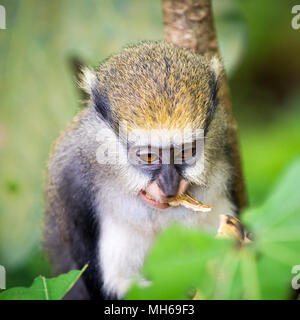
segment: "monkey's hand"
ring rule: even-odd
[[[220,225],[218,230],[217,237],[222,238],[235,238],[242,245],[253,242],[252,241],[252,234],[248,232],[245,231],[245,229],[241,223],[240,220],[235,217],[228,215],[221,215],[220,218]]]

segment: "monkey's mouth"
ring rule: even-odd
[[[170,205],[167,203],[163,203],[159,202],[152,198],[152,196],[150,194],[143,190],[142,189],[139,193],[140,196],[145,202],[153,207],[161,209],[165,209],[169,207]]]

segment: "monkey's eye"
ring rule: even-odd
[[[186,161],[190,159],[196,155],[196,148],[193,147],[188,149],[183,149],[181,153],[181,157],[183,161]]]
[[[156,163],[159,159],[158,155],[155,153],[143,153],[137,152],[137,156],[142,160],[142,162],[149,164]]]

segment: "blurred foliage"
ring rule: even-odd
[[[237,1],[227,0],[221,1],[213,1],[213,9],[216,20],[216,31],[218,36],[220,52],[221,52],[222,59],[225,65],[226,69],[227,76],[231,77],[239,65],[241,61],[245,54],[247,48],[248,42],[248,32],[245,19],[242,15]]]
[[[87,265],[81,270],[73,270],[65,274],[61,274],[55,278],[50,279],[46,279],[43,275],[36,278],[30,288],[17,287],[5,290],[2,292],[0,292],[0,300],[61,300],[71,289],[78,280],[82,274],[88,266]]]
[[[82,104],[76,82],[73,63],[74,59],[93,66],[128,43],[135,43],[141,40],[163,39],[163,27],[160,1],[116,0],[84,0],[75,1],[1,0],[7,11],[7,30],[0,30],[0,221],[0,263],[6,267],[8,276],[7,283],[9,287],[16,285],[30,285],[33,278],[40,274],[50,275],[46,260],[40,252],[43,210],[43,185],[46,163],[51,144]],[[254,206],[262,202],[284,165],[300,151],[299,136],[300,97],[299,93],[300,55],[299,31],[293,30],[290,26],[292,1],[252,0],[213,0],[216,17],[216,27],[220,41],[220,46],[231,88],[235,112],[240,126],[242,152],[250,202]]]
[[[288,299],[293,297],[291,285],[292,278],[296,275],[291,273],[293,266],[298,265],[300,260],[300,199],[297,192],[300,176],[300,157],[289,169],[280,181],[267,200],[261,207],[247,210],[243,213],[242,220],[254,234],[255,241],[241,248],[234,246],[232,241],[217,239],[210,235],[197,231],[184,229],[177,226],[169,229],[160,236],[145,264],[144,273],[153,283],[149,286],[141,289],[136,283],[128,294],[127,299],[187,299],[193,285],[199,289],[201,299]]]

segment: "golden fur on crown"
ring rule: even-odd
[[[118,54],[111,57],[107,61],[94,71],[86,70],[83,78],[82,87],[91,94],[93,86],[108,98],[112,116],[117,123],[126,121],[128,130],[137,129],[166,129],[203,128],[208,109],[211,103],[211,86],[218,80],[220,73],[220,64],[217,58],[210,59],[204,56],[198,55],[188,50],[179,48],[164,42],[146,42],[136,46],[128,47]]]

